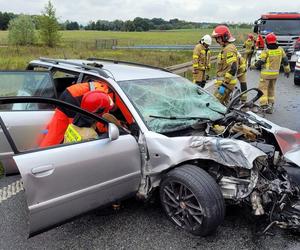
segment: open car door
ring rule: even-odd
[[[101,118],[77,107],[54,99],[47,99],[46,102],[53,104],[62,105],[103,123],[108,126],[108,133],[103,133],[99,139],[81,142],[73,144],[62,144],[48,148],[19,150],[18,146],[10,135],[3,119],[0,119],[2,129],[12,149],[14,149],[14,154],[13,158],[17,165],[21,174],[29,210],[30,226],[30,236],[50,228],[80,214],[123,198],[134,194],[137,192],[140,181],[140,169],[141,160],[137,141],[133,136],[121,130],[121,135],[119,135],[119,130],[116,125],[107,122]],[[4,104],[16,102],[41,102],[45,98],[27,98],[0,98],[0,104]],[[22,130],[22,121],[18,129]]]
[[[10,104],[0,105],[0,115],[5,122],[6,126],[15,142],[19,147],[20,151],[26,148],[33,148],[37,147],[40,138],[43,134],[44,125],[48,123],[53,114],[54,106],[48,103],[8,103]],[[52,98],[56,97],[56,92],[51,74],[49,71],[0,71],[0,97],[19,96],[27,96],[52,97]],[[18,173],[18,171],[11,157],[13,155],[13,151],[7,142],[3,130],[0,130],[0,159],[4,165],[6,174]]]

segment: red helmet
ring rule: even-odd
[[[228,27],[224,25],[219,25],[213,30],[212,37],[216,38],[221,37],[223,38],[221,39],[225,42],[231,42],[235,41],[235,38],[232,36]]]
[[[248,39],[253,40],[254,38],[254,37],[251,33],[249,34],[248,35]]]
[[[108,113],[110,110],[112,106],[111,104],[110,97],[106,94],[98,90],[93,90],[95,91],[90,91],[83,95],[81,103],[81,108],[90,112],[99,114]]]
[[[277,38],[275,34],[273,33],[269,33],[265,38],[267,44],[276,44],[277,42]]]

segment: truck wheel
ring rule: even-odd
[[[208,235],[215,231],[219,225],[223,222],[225,211],[224,199],[218,185],[212,177],[206,172],[198,167],[191,165],[184,165],[167,173],[160,186],[160,197],[161,203],[169,219],[181,228],[186,230],[195,235],[204,236]]]

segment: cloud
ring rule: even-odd
[[[160,17],[167,20],[177,18],[189,21],[204,22],[204,21],[213,22],[222,22],[226,21],[239,22],[252,22],[258,18],[263,13],[271,11],[286,11],[299,12],[300,8],[299,1],[253,0],[249,2],[238,0],[154,0],[108,0],[51,0],[56,9],[56,13],[61,21],[69,20],[78,21],[82,23],[86,23],[91,20],[116,20],[114,19],[128,20],[138,16],[147,18]],[[0,0],[1,11],[30,14],[40,14],[49,0],[9,0]]]

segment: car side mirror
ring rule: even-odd
[[[118,127],[114,124],[113,123],[109,123],[108,128],[109,139],[112,141],[116,140],[118,139],[120,134],[119,131]]]

